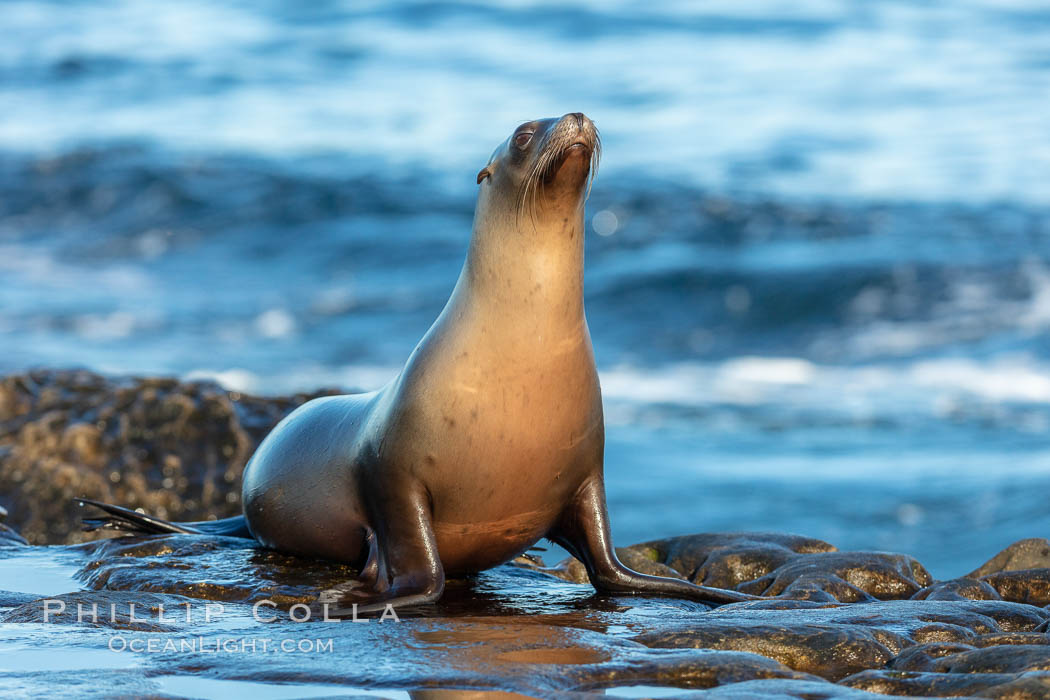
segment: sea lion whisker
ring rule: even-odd
[[[596,128],[594,131],[594,143],[591,155],[590,174],[589,174],[587,190],[585,196],[585,200],[588,199],[595,179],[600,162],[602,148],[600,135]]]
[[[527,206],[529,202],[529,192],[531,184],[531,179],[527,176],[523,181],[519,189],[520,194],[516,210],[516,222],[520,227],[522,217],[525,215]]]
[[[534,162],[523,180],[523,189],[521,201],[519,207],[519,212],[523,214],[527,206],[529,214],[535,224],[535,207],[536,187],[537,181],[541,176],[543,159],[546,155],[546,152]]]
[[[536,217],[537,199],[544,185],[544,179],[547,168],[546,164],[549,159],[550,152],[548,148],[535,163],[530,176],[530,191],[531,197],[529,203],[529,209],[533,224],[536,225]]]

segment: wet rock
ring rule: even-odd
[[[986,647],[1002,645],[1045,645],[1050,644],[1050,636],[1044,632],[1035,631],[1031,632],[997,633],[978,636],[974,641],[974,645],[978,647]],[[1039,630],[1046,626],[1045,622],[1035,629]]]
[[[0,590],[0,609],[7,609],[14,608],[38,599],[38,595],[18,592]]]
[[[705,533],[653,541],[616,550],[620,559],[633,568],[644,573],[683,578],[702,585],[738,590],[753,594],[823,602],[865,602],[875,599],[908,598],[933,582],[932,578],[919,562],[905,555],[876,552],[839,552],[831,545],[823,541],[792,535],[764,533],[714,534]],[[571,557],[552,569],[538,569],[568,581],[584,583],[588,580],[583,565]]]
[[[890,695],[976,695],[999,698],[1044,698],[1050,687],[1050,647],[1045,642],[1037,645],[1013,644],[1004,640],[1000,635],[1001,643],[983,648],[960,648],[954,651],[950,645],[925,645],[922,649],[912,648],[893,661],[891,670],[869,670],[844,679],[841,684]]]
[[[876,599],[866,592],[833,574],[825,573],[806,573],[797,577],[780,590],[776,597],[831,603],[838,602],[856,603],[872,601]],[[747,584],[740,588],[748,588]],[[755,587],[760,587],[756,582]]]
[[[668,625],[668,629],[639,635],[636,640],[653,647],[728,649],[753,652],[774,658],[790,668],[837,680],[866,669],[883,667],[910,645],[937,642],[968,644],[979,635],[1009,631],[1032,631],[1050,617],[1050,612],[1030,606],[994,601],[908,601],[880,602],[832,607],[816,607],[779,610],[760,607],[762,603],[742,603],[719,608],[693,623]]]
[[[722,700],[785,700],[796,698],[802,700],[884,700],[884,695],[872,693],[859,689],[836,684],[805,681],[756,680],[724,686],[693,695],[689,694],[676,696],[680,698],[688,698]]]
[[[1013,543],[966,576],[966,578],[977,579],[999,572],[1032,569],[1050,568],[1050,540],[1043,538],[1029,538]]]
[[[179,628],[174,624],[180,617],[184,618],[186,609],[192,610],[200,604],[193,599],[181,596],[121,592],[113,591],[102,592],[83,591],[40,598],[23,603],[0,616],[0,623],[45,623],[61,625],[80,624],[120,630],[144,632],[174,632]],[[170,618],[172,622],[164,623],[159,620]]]
[[[79,668],[69,671],[50,671],[6,673],[3,686],[6,696],[21,698],[37,697],[54,698],[76,698],[80,700],[103,700],[111,698],[172,698],[171,694],[158,692],[157,681],[144,676],[141,672],[131,673],[122,668]]]
[[[535,570],[503,566],[469,579],[449,581],[440,603],[403,611],[400,624],[293,623],[289,609],[298,602],[308,606],[321,591],[356,575],[349,567],[270,552],[245,539],[180,535],[123,538],[50,548],[20,546],[4,550],[9,572],[31,569],[47,560],[62,559],[71,579],[92,589],[51,597],[68,603],[55,629],[100,649],[113,633],[142,635],[142,640],[201,639],[211,645],[230,635],[281,640],[332,639],[339,654],[296,656],[151,655],[144,671],[128,670],[127,684],[149,694],[173,694],[168,686],[151,684],[150,678],[188,676],[222,680],[209,694],[241,693],[243,678],[256,683],[313,684],[301,694],[329,695],[319,683],[337,688],[386,686],[411,690],[455,688],[546,697],[571,697],[599,690],[650,687],[684,697],[705,688],[716,698],[861,698],[871,691],[935,695],[948,693],[1003,697],[1037,697],[1050,650],[1042,630],[1050,619],[1050,609],[999,600],[875,600],[846,604],[831,600],[775,598],[708,609],[694,602],[659,598],[596,595],[590,587],[561,582]],[[0,623],[24,642],[38,638],[37,626],[19,623],[41,621],[41,601],[14,596]],[[117,620],[94,625],[75,622],[75,604],[119,604]],[[816,593],[840,585],[820,570],[796,577],[789,585]],[[203,601],[221,601],[231,616],[215,629],[199,621]],[[252,617],[250,603],[274,599],[273,620],[264,624]],[[893,566],[898,575],[912,564],[907,558],[863,555],[874,560],[873,568]],[[29,689],[57,681],[55,674],[19,676]],[[192,624],[182,620],[177,600],[198,604]],[[792,552],[790,561],[828,554]],[[143,606],[133,619],[121,602]],[[153,614],[162,603],[169,611],[163,621]],[[649,544],[632,550],[640,555],[657,550]],[[711,550],[702,562],[714,563],[721,554]],[[730,545],[720,552],[740,552]]]
[[[82,541],[98,537],[79,532],[80,513],[71,498],[85,497],[143,508],[160,517],[178,520],[200,520],[240,513],[239,493],[240,473],[259,442],[283,416],[313,396],[332,394],[334,390],[281,398],[260,398],[227,391],[210,382],[184,382],[163,378],[109,378],[83,370],[41,370],[0,377],[0,504],[10,511],[8,522],[34,544]]]
[[[789,625],[763,624],[750,621],[742,625],[719,623],[704,626],[685,632],[658,632],[640,636],[638,640],[651,646],[675,648],[691,647],[745,651],[773,658],[792,669],[821,676],[830,680],[837,680],[867,668],[884,666],[907,641],[895,635],[867,629],[814,625],[805,623]]]
[[[1038,645],[1000,645],[965,651],[943,657],[935,662],[933,670],[942,673],[1017,673],[1029,671],[1050,671],[1050,646],[1043,644]]]
[[[413,700],[528,700],[529,696],[518,693],[500,691],[484,690],[438,689],[425,689],[410,692],[409,697]],[[566,693],[567,700],[586,699],[587,694]]]
[[[993,698],[1000,700],[1044,700],[1050,696],[1050,673],[1024,673],[1013,679],[989,688],[980,693],[980,697]]]
[[[305,696],[352,695],[352,688],[380,686],[413,690],[424,688],[457,688],[522,693],[529,697],[572,697],[571,693],[642,684],[688,689],[756,679],[814,680],[765,657],[736,652],[650,649],[626,639],[531,616],[405,618],[400,622],[359,624],[293,623],[286,617],[270,622],[261,633],[246,607],[233,604],[219,626],[203,624],[198,616],[191,624],[173,615],[174,630],[162,633],[147,630],[121,639],[165,644],[173,640],[195,643],[211,650],[217,641],[264,636],[272,643],[328,640],[334,652],[318,654],[189,654],[163,651],[143,657],[126,672],[134,674],[142,663],[148,675],[182,676],[273,684],[311,683],[310,692],[288,693]],[[52,621],[65,639],[81,639],[105,646],[113,637],[91,634],[93,627],[70,620]],[[224,693],[213,683],[209,696],[248,694],[233,681]],[[328,693],[316,684],[331,684]]]
[[[638,571],[654,575],[683,578],[702,585],[731,589],[743,582],[747,582],[773,571],[799,554],[835,551],[835,547],[820,540],[790,534],[745,532],[741,533],[702,533],[651,541],[617,549],[617,555],[624,563]],[[583,583],[588,582],[583,564],[571,557],[546,572],[568,581]]]
[[[620,663],[569,667],[563,670],[565,680],[571,681],[571,686],[586,690],[609,689],[613,693],[615,686],[660,684],[670,682],[677,688],[708,688],[756,679],[785,678],[800,680],[820,680],[810,675],[793,671],[781,664],[766,657],[750,653],[731,651],[691,650],[667,653],[661,650],[633,654]]]
[[[983,582],[995,590],[1002,599],[1017,602],[1027,603],[1033,605],[1044,606],[1050,604],[1050,568],[1041,568],[1037,569],[1013,570],[999,572],[988,575],[983,578]]]
[[[1020,674],[976,674],[920,673],[886,670],[868,670],[843,679],[839,684],[846,687],[878,693],[882,696],[968,697],[972,696],[1034,700],[1046,695],[1017,695],[1005,690],[1021,678]]]
[[[836,601],[830,602],[821,601],[803,600],[779,597],[780,598],[768,598],[758,599],[746,603],[748,609],[755,610],[807,610],[833,608],[841,607],[841,604]]]
[[[966,578],[960,578],[947,581],[936,582],[917,592],[912,598],[918,600],[998,600],[1002,599],[996,590],[985,581]]]
[[[905,649],[887,664],[888,668],[897,671],[921,672],[932,671],[936,660],[948,655],[973,649],[973,645],[958,643],[942,643],[934,642],[911,646]]]
[[[932,582],[932,577],[918,561],[905,555],[876,552],[828,552],[798,555],[766,575],[738,586],[738,590],[758,595],[773,596],[785,594],[792,585],[800,579],[817,580],[817,586],[844,602],[856,602],[869,596],[880,599],[907,599]]]
[[[768,573],[799,553],[835,551],[835,547],[823,541],[791,534],[745,532],[741,533],[705,533],[681,536],[639,544],[631,548],[646,552],[648,557],[670,567],[692,582],[720,588],[733,588],[739,583],[752,580]]]
[[[357,573],[352,567],[328,561],[308,560],[262,548],[252,540],[212,536],[165,535],[149,537],[126,537],[79,545],[79,549],[89,560],[75,575],[89,589],[115,591],[137,591],[181,595],[203,600],[251,603],[266,599],[284,607],[300,603],[309,604],[315,601],[321,591],[356,577]]]

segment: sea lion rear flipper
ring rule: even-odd
[[[86,517],[82,519],[83,531],[93,531],[101,529],[112,529],[141,534],[168,534],[172,533],[191,534],[208,534],[247,538],[252,538],[243,515],[214,521],[179,523],[169,521],[126,508],[89,499],[74,499],[80,506],[89,505],[104,511],[105,516],[93,518]]]
[[[601,478],[593,478],[586,483],[566,509],[554,531],[548,534],[548,538],[560,545],[584,563],[589,579],[597,591],[615,594],[649,594],[679,597],[715,605],[761,599],[760,597],[734,591],[697,585],[684,580],[643,574],[633,571],[620,562],[613,549],[604,494],[604,487]]]
[[[322,592],[317,604],[327,605],[326,615],[331,617],[354,616],[358,613],[386,611],[387,607],[402,608],[435,602],[442,596],[445,582],[444,571],[439,558],[426,493],[418,492],[407,494],[391,494],[387,499],[377,498],[377,504],[384,512],[377,513],[377,520],[384,525],[380,534],[370,528],[366,539],[369,549],[368,557],[359,577]]]

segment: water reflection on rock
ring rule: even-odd
[[[449,580],[445,597],[435,605],[398,610],[399,621],[364,615],[358,620],[296,622],[315,610],[319,592],[356,575],[350,567],[262,550],[244,539],[179,535],[132,537],[53,547],[26,546],[10,531],[0,533],[0,589],[20,576],[22,588],[32,587],[34,571],[57,559],[67,567],[69,592],[57,595],[0,594],[0,616],[13,662],[0,669],[1,686],[29,694],[70,682],[86,697],[122,692],[182,696],[250,693],[259,698],[353,693],[391,697],[584,697],[596,691],[626,697],[678,697],[709,689],[703,697],[861,698],[874,693],[938,696],[978,693],[1003,698],[1041,697],[1050,686],[1050,611],[1037,603],[1047,598],[1050,568],[1000,569],[1044,563],[1039,554],[1050,542],[1032,539],[1009,548],[966,577],[937,583],[912,557],[888,553],[838,552],[822,541],[771,533],[699,534],[622,548],[623,557],[691,580],[725,582],[766,594],[769,599],[711,609],[694,601],[596,594],[589,585],[574,583],[578,562],[570,560],[550,569],[526,558],[468,579]],[[50,654],[83,661],[47,665]]]

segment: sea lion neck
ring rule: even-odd
[[[558,317],[571,324],[578,324],[583,316],[584,209],[582,203],[575,210],[552,216],[548,214],[541,219],[530,216],[487,216],[480,205],[475,221],[468,253],[456,291],[468,294],[471,302],[520,319],[523,314],[554,320]]]

